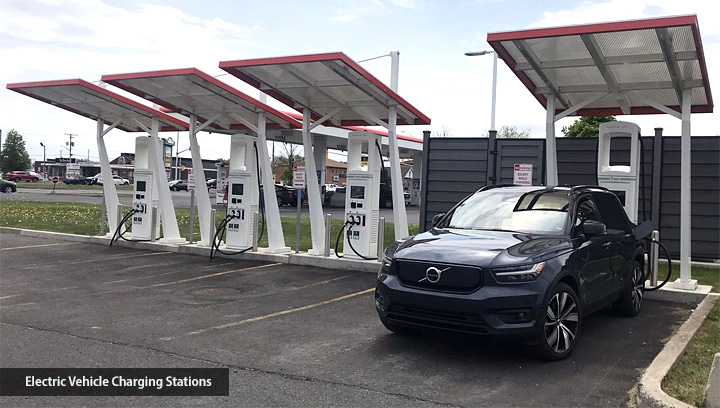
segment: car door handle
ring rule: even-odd
[[[612,242],[607,242],[602,244],[602,247],[606,248],[610,248],[613,244]]]

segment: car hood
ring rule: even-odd
[[[572,242],[569,236],[559,235],[540,235],[514,232],[498,231],[451,229],[434,229],[409,238],[401,242],[394,254],[394,259],[401,259],[432,262],[469,265],[480,267],[496,267],[527,264],[541,262],[572,250]]]

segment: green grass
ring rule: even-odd
[[[712,292],[720,292],[720,269],[700,266],[692,266],[691,271],[692,279],[696,279],[700,285],[708,285],[712,286]],[[659,267],[658,280],[660,284],[667,273],[668,268],[666,261],[661,260]],[[672,274],[668,284],[669,285],[680,277],[680,264],[672,264]]]
[[[55,187],[56,191],[63,190],[83,190],[94,191],[92,190],[102,191],[103,186],[99,185],[69,185],[62,182],[58,182]],[[53,183],[48,181],[41,181],[33,183],[20,181],[21,182],[17,182],[17,187],[23,189],[53,189]],[[131,191],[133,187],[132,185],[128,186],[116,186],[118,190],[122,191],[123,190]]]
[[[101,206],[92,204],[2,201],[0,205],[0,226],[11,227],[85,235],[100,235]],[[294,249],[296,232],[296,219],[292,217],[282,217],[282,225],[286,245]],[[302,218],[300,225],[300,251],[307,251],[311,246],[310,218]],[[176,215],[181,236],[189,240],[190,222],[190,212],[186,210],[176,210]],[[333,220],[331,235],[331,247],[334,248],[335,240],[343,224],[342,220]],[[385,247],[394,241],[394,224],[387,222],[385,232]],[[199,219],[195,216],[194,241],[197,242],[200,238]],[[410,234],[416,234],[420,231],[418,225],[409,225]],[[267,232],[265,232],[258,246],[267,247]],[[225,214],[217,214],[216,226],[223,220]]]
[[[703,324],[688,345],[679,360],[672,368],[663,380],[662,387],[669,395],[694,406],[701,406],[704,398],[705,389],[714,355],[720,351],[720,301],[716,301]]]

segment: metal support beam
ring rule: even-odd
[[[552,94],[546,96],[547,98],[546,127],[546,186],[558,186],[557,162],[555,132],[555,117],[554,113],[555,109],[555,96]]]
[[[268,236],[268,253],[287,253],[292,250],[285,244],[275,188],[274,176],[267,147],[266,128],[266,113],[261,111],[258,115],[257,130],[258,137],[257,146],[261,172],[258,176],[262,180],[264,206],[267,220],[266,225]]]
[[[108,132],[104,132],[104,123],[102,119],[97,119],[96,123],[97,127],[97,142],[102,176],[103,174],[103,194],[107,208],[109,231],[108,235],[112,235],[117,230],[119,217],[118,208],[120,204],[115,184],[112,179],[112,172],[103,136]],[[112,125],[117,127],[117,123]]]
[[[379,118],[375,115],[374,115],[365,108],[351,108],[352,111],[360,115],[367,120],[372,123],[374,123],[379,126],[384,126],[382,127],[389,128],[389,124]]]
[[[666,60],[663,54],[659,53],[651,54],[626,55],[620,56],[607,56],[604,58],[606,66],[628,64],[665,62]],[[549,60],[540,62],[539,66],[544,69],[570,68],[585,67],[593,67],[596,65],[593,58],[578,58],[576,59],[567,59]],[[679,61],[692,60],[697,60],[697,51],[676,52],[676,58]],[[532,66],[526,62],[520,62],[515,65],[515,70],[522,71],[533,70]]]
[[[153,116],[150,135],[152,139],[150,157],[155,175],[155,183],[159,195],[160,203],[160,214],[162,222],[163,233],[163,237],[159,242],[170,244],[185,244],[187,241],[180,236],[175,211],[163,162],[161,148],[161,143],[158,135],[159,131],[159,119]]]
[[[313,155],[313,145],[312,136],[309,130],[310,122],[310,110],[305,109],[303,113],[303,122],[302,135],[305,160],[306,178],[306,186],[308,198],[311,227],[312,248],[307,252],[312,255],[322,256],[324,252],[325,227],[324,222],[322,205],[320,197],[320,190],[317,182],[315,161]]]
[[[197,139],[198,128],[196,115],[190,113],[189,134],[189,141],[192,161],[193,173],[195,180],[195,192],[197,195],[197,202],[199,221],[199,225],[201,238],[197,245],[204,247],[209,247],[213,238],[210,232],[212,223],[211,216],[211,204],[207,187],[202,159],[200,153],[200,148]]]
[[[253,132],[257,134],[258,130],[257,125],[245,119],[240,115],[236,113],[229,113],[229,115],[247,127]]]
[[[329,120],[335,115],[343,110],[342,106],[337,108],[333,109],[321,118],[317,120],[312,124],[310,125],[309,130],[312,130],[318,126],[322,125],[325,122]]]
[[[651,81],[649,82],[638,82],[619,84],[617,88],[620,92],[640,90],[674,89],[674,85],[672,81]],[[609,91],[607,84],[584,84],[582,85],[566,85],[558,87],[558,91],[564,94],[573,93],[602,92]],[[703,81],[700,79],[689,79],[684,82],[684,88],[703,88]],[[548,87],[541,86],[536,88],[535,94],[542,95],[553,92]]]
[[[151,135],[152,135],[152,130],[146,126],[141,122],[135,118],[132,118],[132,119],[142,130]]]
[[[391,172],[393,208],[393,213],[395,224],[395,239],[401,239],[409,236],[406,208],[404,202],[403,175],[401,172],[400,159],[396,129],[397,121],[397,107],[394,105],[390,105],[388,115],[388,123],[389,159],[391,168]],[[396,92],[397,91],[399,71],[399,52],[393,51],[391,54],[391,89]]]
[[[675,54],[671,36],[667,28],[657,28],[655,31],[672,81],[678,100],[680,104],[684,103],[682,76]]]
[[[557,88],[549,79],[539,64],[540,59],[535,54],[525,40],[515,40],[513,43],[532,67],[548,89],[549,89],[559,103],[568,109],[571,106],[561,96]]]
[[[586,106],[610,94],[610,92],[606,92],[601,94],[593,96],[579,103],[578,103],[562,112],[556,115],[555,116],[554,120],[557,121],[563,118],[576,112]]]
[[[581,35],[581,38],[607,85],[609,90],[611,91],[623,113],[627,115],[630,114],[630,103],[626,96],[619,91],[617,79],[611,70],[609,70],[605,63],[605,59],[600,47],[597,43],[594,35],[590,34]]]
[[[651,100],[637,93],[631,92],[626,93],[633,98],[639,100],[660,111],[670,115],[676,118],[681,119],[681,113],[678,112],[668,107],[657,102]]]
[[[208,119],[203,123],[200,125],[195,129],[195,133],[199,132],[203,130],[210,125],[216,121],[221,117],[223,113],[221,112],[214,115]]]
[[[680,278],[674,282],[675,288],[690,290],[696,290],[698,281],[691,279],[691,242],[692,238],[691,221],[691,126],[690,118],[691,114],[691,92],[688,88],[682,91],[682,121],[681,144],[681,178],[680,183],[681,187],[680,198]]]
[[[655,229],[660,230],[661,195],[662,188],[661,184],[662,180],[662,163],[663,141],[662,128],[654,128],[655,132],[653,140],[652,178],[651,207],[652,221]]]

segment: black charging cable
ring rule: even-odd
[[[252,245],[246,248],[236,251],[226,251],[220,249],[220,245],[225,236],[225,230],[228,223],[233,219],[240,218],[238,215],[227,215],[216,229],[214,237],[211,244],[210,258],[213,259],[216,253],[230,256],[242,254],[252,249]],[[258,243],[263,238],[266,225],[266,213],[263,199],[259,199],[260,212],[261,216],[261,225],[258,238],[257,239]],[[258,192],[262,191],[261,190],[259,160],[259,155],[257,145],[253,143],[256,159],[256,166],[257,176]],[[263,191],[263,195],[267,193]]]

